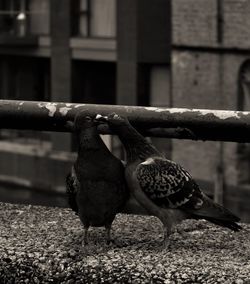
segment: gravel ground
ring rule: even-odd
[[[179,228],[182,233],[176,233],[172,235],[170,249],[164,250],[161,246],[162,239],[161,224],[156,218],[146,216],[118,215],[113,225],[113,235],[116,240],[116,244],[106,245],[103,228],[96,228],[90,229],[90,244],[86,247],[82,246],[83,229],[77,216],[69,209],[53,208],[49,207],[18,205],[0,203],[0,283],[137,283],[233,283],[237,284],[250,283],[250,225],[242,224],[244,229],[237,233],[211,225],[204,221],[193,221],[189,220],[182,223]]]

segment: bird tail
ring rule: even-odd
[[[203,205],[200,209],[196,210],[192,210],[191,214],[193,218],[200,219],[205,219],[217,225],[224,227],[226,227],[234,231],[238,231],[242,229],[242,227],[235,222],[240,222],[240,218],[235,215],[230,211],[224,207],[214,202],[208,197],[204,194],[202,200],[203,198]]]
[[[215,219],[205,218],[209,221],[217,225],[231,229],[231,230],[236,232],[241,230],[243,228],[240,225],[233,221],[228,221]]]

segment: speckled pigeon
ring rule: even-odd
[[[79,144],[78,155],[76,161],[73,166],[71,172],[66,179],[66,185],[69,204],[79,217],[84,226],[84,245],[88,243],[88,229],[90,226],[97,227],[105,226],[106,230],[106,235],[107,243],[111,241],[110,234],[111,225],[117,213],[124,205],[127,199],[128,195],[124,174],[124,167],[120,160],[113,156],[104,143],[97,132],[97,125],[93,118],[89,117],[85,112],[81,112],[76,115],[74,123],[74,129],[78,137]]]
[[[106,121],[111,129],[118,135],[125,148],[127,157],[127,165],[125,170],[125,174],[128,185],[131,192],[142,206],[147,209],[149,213],[159,218],[163,224],[164,230],[164,246],[167,247],[169,243],[169,237],[173,226],[184,219],[190,218],[199,219],[204,219],[221,226],[226,227],[234,231],[240,230],[241,226],[237,224],[240,219],[222,206],[214,202],[207,196],[203,193],[198,185],[187,171],[180,165],[172,161],[167,159],[130,124],[127,118],[112,114],[107,117],[100,117],[99,120]]]

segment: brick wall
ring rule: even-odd
[[[186,50],[188,51],[174,51],[172,55],[172,78],[173,102],[175,107],[188,107],[211,108],[216,109],[220,104],[220,75],[219,71],[220,67],[219,55],[202,52],[195,52]]]
[[[171,96],[170,73],[170,69],[168,65],[155,65],[151,67],[150,78],[150,105],[152,106],[163,107],[170,107],[171,105]],[[151,138],[155,146],[168,157],[170,157],[171,153],[171,142],[169,139],[159,138]]]
[[[217,39],[217,0],[173,0],[172,3],[172,39],[174,44],[181,45],[204,46],[216,45]]]
[[[173,25],[172,36],[173,47],[171,72],[173,106],[180,107],[238,110],[238,78],[240,68],[244,61],[250,58],[246,51],[250,46],[250,0],[173,0],[172,5],[172,21]],[[239,158],[238,149],[241,144],[226,142],[200,142],[180,140],[173,140],[172,150],[172,158],[187,168],[197,180],[201,180],[203,189],[211,191],[213,185],[216,180],[217,166],[222,164],[224,171],[224,179],[225,185],[224,200],[226,205],[241,216],[245,221],[249,221],[249,202],[246,197],[249,193],[249,186],[242,186],[239,182],[239,176],[245,171],[250,171]]]
[[[173,107],[207,108],[216,109],[220,103],[220,95],[219,60],[219,56],[214,54],[184,51],[186,52],[174,51],[172,59],[172,71]],[[218,149],[218,142],[201,142],[178,140],[173,140],[173,159],[182,164],[191,172],[193,176],[200,179],[209,180],[213,179],[214,173],[214,169],[217,163]]]
[[[247,55],[233,54],[219,54],[206,52],[180,51],[175,50],[172,55],[172,83],[173,107],[180,107],[222,109],[237,110],[238,82],[238,75],[240,67],[244,61],[248,59]],[[173,159],[182,164],[191,171],[194,177],[200,179],[209,181],[214,180],[216,172],[216,167],[219,161],[219,142],[197,142],[193,141],[173,140]],[[238,170],[240,170],[237,159],[237,143],[223,143],[223,161],[225,172],[225,179],[228,184],[233,185],[237,185]]]
[[[224,10],[223,16],[224,20],[223,33],[223,39],[224,45],[232,47],[245,48],[250,48],[250,0],[223,0],[223,12]]]
[[[215,46],[221,46],[233,48],[250,48],[250,0],[190,0],[173,0],[172,5],[173,43],[177,45],[202,46],[208,47]],[[218,37],[219,29],[221,30],[221,36],[222,42],[218,43]],[[219,28],[219,22],[218,15],[220,15],[222,20],[222,26]],[[220,3],[221,10],[217,9],[219,7],[218,3]]]
[[[223,106],[222,104],[222,109],[237,110],[238,100],[238,76],[241,65],[247,60],[250,56],[238,54],[225,54],[222,58],[222,91],[221,91]],[[224,154],[225,176],[227,182],[234,185],[238,185],[238,177],[239,173],[237,172],[244,170],[248,170],[243,168],[242,168],[238,161],[238,156],[237,151],[238,143],[224,143]]]
[[[174,45],[185,46],[185,50],[174,50],[172,56],[172,86],[173,106],[178,107],[205,108],[218,109],[226,109],[237,110],[238,83],[238,75],[241,64],[250,56],[243,54],[230,52],[225,53],[213,52],[192,51],[189,47],[225,47],[241,49],[250,47],[250,1],[246,0],[192,0],[188,1],[184,0],[174,0],[172,3],[172,21],[173,25],[172,36]],[[175,140],[173,143],[173,158],[181,163],[189,169],[195,177],[207,180],[213,179],[218,161],[219,142],[205,142],[179,141]],[[238,170],[241,170],[238,164],[237,149],[237,143],[223,143],[223,162],[225,166],[225,178],[228,184],[237,185]],[[221,29],[221,36],[222,42],[218,43],[218,34],[219,28],[218,13],[221,13],[222,24]],[[220,11],[218,8],[220,3]]]

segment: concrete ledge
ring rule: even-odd
[[[125,215],[118,215],[113,226],[113,235],[118,244],[109,246],[105,245],[103,229],[96,228],[90,230],[90,244],[85,248],[81,246],[83,231],[79,219],[68,209],[35,206],[15,205],[0,202],[0,283],[153,283],[250,283],[250,225],[243,224],[244,230],[238,233],[234,233],[209,224],[204,221],[186,221],[180,227],[183,234],[174,234],[171,238],[171,245],[169,250],[161,250],[162,235],[160,222],[154,217]]]

